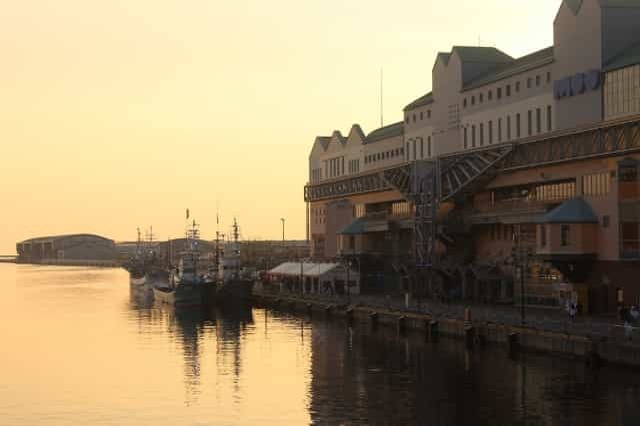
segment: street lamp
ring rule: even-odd
[[[282,245],[284,249],[285,243],[285,218],[281,218],[282,226]]]
[[[349,305],[350,303],[350,272],[352,264],[352,260],[347,260],[346,263],[346,269],[347,267],[346,274],[346,283],[347,297],[347,301]]]

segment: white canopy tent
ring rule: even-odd
[[[360,294],[360,275],[358,271],[352,269],[348,271],[346,265],[338,263],[292,262],[286,262],[268,271],[268,275],[271,279],[280,281],[284,284],[299,283],[302,276],[304,282],[303,293],[328,294],[343,294],[347,292],[350,294]]]

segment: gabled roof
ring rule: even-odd
[[[597,224],[599,221],[590,205],[581,197],[577,197],[566,201],[556,208],[545,215],[540,221],[540,223],[553,224],[575,224],[582,223],[586,224],[593,223]]]
[[[582,6],[583,0],[564,0],[564,2],[571,11],[575,14],[577,14]]]
[[[469,90],[504,79],[527,71],[533,69],[552,63],[554,59],[554,50],[552,46],[511,61],[507,63],[499,65],[467,83],[462,90]]]
[[[629,47],[611,59],[606,63],[604,67],[604,71],[611,71],[633,65],[640,64],[640,43],[638,43]]]
[[[366,141],[366,137],[362,129],[359,124],[353,124],[353,125],[349,133],[349,137],[354,133],[358,135],[363,141]]]
[[[381,140],[397,136],[403,135],[404,131],[404,122],[401,121],[396,123],[382,127],[373,131],[367,135],[365,142],[367,144],[375,142]]]
[[[434,102],[434,100],[432,92],[430,92],[415,100],[406,106],[403,110],[404,111],[412,110],[412,109],[416,108],[430,104]]]
[[[454,46],[452,49],[452,53],[457,52],[462,63],[469,62],[492,63],[502,63],[514,60],[513,58],[505,53],[494,47],[472,46]]]

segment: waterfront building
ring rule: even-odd
[[[107,264],[114,264],[118,258],[118,254],[114,241],[101,236],[90,234],[72,234],[66,235],[39,237],[29,239],[15,244],[18,256],[17,261],[21,263],[66,264],[102,263]]]
[[[617,303],[640,303],[640,291],[632,277],[640,271],[640,24],[640,0],[563,0],[553,24],[554,45],[517,59],[493,47],[456,46],[436,56],[432,73],[431,90],[405,106],[402,121],[366,134],[355,124],[346,138],[337,130],[329,137],[316,137],[309,159],[309,183],[305,188],[312,256],[318,259],[345,257],[361,262],[363,292],[413,288],[427,293],[465,299],[512,302],[524,299],[528,304],[558,306],[567,299],[578,300],[585,312],[614,311]],[[431,226],[430,201],[423,197],[434,183],[437,226]],[[420,270],[434,271],[427,284]]]

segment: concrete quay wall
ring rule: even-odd
[[[479,321],[456,319],[438,319],[426,314],[419,314],[362,306],[354,306],[346,304],[332,304],[322,301],[286,296],[254,294],[254,301],[257,306],[273,308],[299,314],[315,316],[340,317],[350,320],[368,322],[373,326],[395,327],[398,331],[411,330],[424,332],[429,337],[440,335],[464,339],[469,346],[491,343],[505,345],[511,350],[520,350],[544,353],[581,360],[595,367],[603,363],[640,369],[640,345],[607,342],[605,338],[588,337],[544,331],[527,327],[519,327]]]

